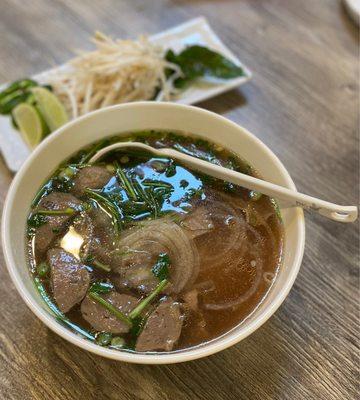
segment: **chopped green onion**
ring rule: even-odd
[[[130,312],[129,316],[132,320],[133,319],[140,315],[143,310],[150,304],[157,295],[161,293],[168,283],[168,279],[163,279],[157,286],[150,294],[149,296],[148,296],[144,299]]]
[[[148,195],[151,200],[152,207],[151,205],[151,207],[153,211],[155,220],[157,217],[158,219],[159,211],[159,206],[154,196],[153,195],[152,191],[150,191],[149,190]]]
[[[110,344],[112,339],[112,334],[108,332],[100,332],[96,337],[96,343],[101,346],[106,346]]]
[[[114,348],[119,349],[123,348],[125,345],[125,341],[122,337],[116,336],[117,337],[112,338],[110,345]]]
[[[76,171],[73,167],[69,166],[61,170],[61,171],[58,175],[59,178],[62,179],[70,179],[74,177],[76,173]]]
[[[172,162],[167,168],[165,174],[166,177],[171,177],[175,175],[176,173],[176,167]]]
[[[91,285],[90,290],[92,292],[100,294],[101,293],[108,293],[114,289],[114,287],[112,283],[108,282],[104,282],[98,281],[99,282],[95,282]]]
[[[136,201],[137,199],[138,201],[135,190],[131,182],[127,176],[126,175],[125,171],[115,162],[116,174],[120,182],[125,190],[129,196],[131,198]]]
[[[73,208],[68,207],[63,210],[52,210],[40,209],[36,211],[37,214],[44,215],[71,215],[75,213],[77,211]]]
[[[38,276],[42,278],[43,277],[44,277],[48,274],[49,270],[50,269],[48,264],[44,262],[42,262],[36,266],[36,271]]]
[[[36,206],[42,196],[47,192],[48,188],[48,184],[45,184],[37,193],[34,198],[31,204],[31,206],[32,208]]]
[[[113,221],[113,224],[116,230],[117,235],[118,234],[122,227],[121,221],[118,210],[117,209],[115,205],[106,197],[95,191],[88,188],[85,188],[85,193],[92,199],[98,202],[104,206],[111,217]]]
[[[173,186],[169,183],[161,181],[154,181],[146,180],[142,182],[142,185],[148,187],[156,187],[169,189],[173,189]]]

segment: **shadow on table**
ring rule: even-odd
[[[234,109],[247,105],[247,99],[239,89],[234,89],[230,91],[217,96],[205,101],[196,104],[196,106],[209,110],[219,114],[224,114]]]
[[[127,398],[156,399],[238,399],[261,398],[281,398],[285,385],[291,385],[294,361],[285,343],[279,343],[279,331],[281,323],[275,317],[275,322],[271,321],[251,336],[236,346],[206,358],[185,363],[159,366],[128,364],[102,358],[82,350],[60,338],[52,332],[48,330],[47,357],[46,363],[54,380],[65,374],[69,377],[63,389],[70,394],[74,394],[75,388],[83,388],[85,399],[87,390],[92,394],[92,398],[118,399]]]

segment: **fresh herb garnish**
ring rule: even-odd
[[[171,177],[175,175],[176,173],[176,167],[174,163],[172,162],[170,162],[165,172],[165,176],[167,177]]]
[[[161,281],[165,279],[168,279],[169,273],[169,269],[170,261],[169,257],[167,253],[163,253],[159,254],[158,258],[155,264],[152,269],[152,273]]]
[[[129,198],[130,200],[130,198],[135,201],[137,201],[138,200],[135,189],[131,181],[127,176],[124,170],[119,166],[117,162],[115,162],[115,164],[116,174],[119,181],[123,188],[126,192]]]
[[[142,187],[140,183],[135,179],[133,179],[132,183],[139,198],[146,204],[148,208],[151,212],[153,218],[157,218],[159,216],[161,209],[156,199],[153,194],[152,187],[146,190]]]
[[[112,339],[112,334],[109,332],[101,332],[96,335],[96,339],[95,340],[98,345],[103,346],[107,346],[111,343]]]
[[[34,208],[42,197],[44,196],[42,195],[48,194],[49,189],[49,185],[48,183],[44,185],[40,188],[40,189],[36,194],[31,204],[31,207]]]
[[[146,318],[144,317],[138,316],[132,319],[133,324],[130,332],[130,333],[133,338],[137,338],[141,332],[142,328],[143,328],[146,321]]]
[[[36,210],[36,213],[40,215],[53,216],[60,215],[58,216],[67,215],[73,215],[77,210],[73,208],[69,207],[66,208],[62,210],[54,210],[40,209]]]
[[[280,207],[278,203],[275,199],[271,198],[270,200],[275,210],[275,212],[277,216],[280,221],[281,223],[282,221],[282,217]]]
[[[117,235],[122,228],[121,216],[117,207],[105,196],[91,189],[87,188],[86,187],[85,192],[89,198],[99,203],[108,212],[112,219],[114,228],[115,228]]]
[[[60,192],[68,193],[72,188],[74,184],[73,180],[68,178],[57,176],[50,180],[51,188],[51,190],[55,191]]]
[[[43,215],[35,213],[36,214],[32,214],[28,219],[27,223],[29,228],[37,228],[46,223],[47,221],[47,219],[45,215]]]
[[[46,276],[49,272],[50,268],[48,264],[44,262],[42,262],[36,266],[36,272],[38,276],[42,278]]]
[[[156,199],[153,194],[153,192],[150,188],[150,190],[148,190],[148,198],[150,199],[151,207],[151,208],[153,212],[153,216],[155,219],[158,218],[159,215],[161,210],[160,209],[159,205]]]
[[[161,181],[155,180],[151,180],[147,179],[143,181],[142,180],[142,185],[147,187],[162,188],[169,189],[173,189],[173,186],[169,183]]]
[[[111,267],[110,266],[99,261],[94,258],[94,256],[87,256],[83,261],[83,262],[106,272],[110,272],[111,271]]]
[[[92,284],[90,288],[90,291],[98,294],[104,293],[108,293],[113,290],[114,290],[114,286],[111,282],[107,282],[97,281]]]
[[[120,349],[124,348],[126,344],[124,338],[123,338],[119,336],[115,336],[117,337],[113,337],[110,344],[111,347],[116,349]]]
[[[71,180],[76,174],[77,170],[78,169],[73,166],[68,166],[64,168],[59,172],[58,177],[61,179],[67,180]]]
[[[129,317],[129,318],[133,319],[139,316],[142,312],[154,299],[157,296],[162,292],[167,285],[169,280],[165,279],[164,278],[150,294],[146,297],[130,312]]]
[[[175,80],[174,85],[178,88],[184,88],[198,78],[207,77],[222,79],[230,79],[245,75],[242,67],[220,54],[203,46],[195,45],[186,48],[178,54],[175,54],[172,50],[168,50],[165,57],[167,61],[179,65],[184,76]]]

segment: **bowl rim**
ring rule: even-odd
[[[94,118],[98,115],[119,109],[130,108],[144,108],[158,107],[163,108],[164,112],[178,108],[201,114],[205,117],[219,119],[224,125],[240,131],[242,135],[246,135],[267,153],[282,173],[286,181],[286,187],[296,191],[295,185],[287,170],[278,158],[260,139],[238,124],[218,114],[198,107],[172,103],[158,103],[145,101],[143,102],[126,103],[108,107],[94,111],[69,122],[43,140],[30,155],[15,176],[11,184],[5,200],[2,216],[1,231],[3,252],[6,265],[11,278],[18,292],[31,311],[50,329],[61,337],[83,349],[107,358],[131,363],[150,364],[167,364],[183,362],[205,357],[225,349],[243,340],[262,325],[271,317],[284,301],[292,287],[300,268],[304,252],[305,238],[305,223],[303,210],[299,208],[295,209],[296,215],[298,241],[294,247],[295,253],[294,260],[290,274],[284,285],[279,290],[277,295],[260,316],[250,323],[243,331],[235,333],[227,337],[222,337],[218,340],[179,352],[150,354],[126,352],[102,347],[72,332],[67,328],[62,326],[44,309],[38,306],[22,281],[11,253],[11,244],[9,231],[7,227],[10,220],[11,209],[14,202],[17,189],[21,183],[24,176],[38,155],[45,148],[50,145],[53,140],[67,130],[76,128],[76,125],[84,120]]]

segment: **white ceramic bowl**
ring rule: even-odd
[[[14,178],[5,203],[2,221],[2,241],[5,258],[10,275],[21,296],[33,312],[51,329],[62,337],[81,348],[111,359],[137,363],[152,364],[175,363],[200,358],[220,351],[242,340],[262,325],[276,310],[284,300],[292,286],[301,264],[304,248],[305,232],[303,212],[299,209],[288,209],[282,212],[285,230],[285,246],[282,266],[273,287],[265,300],[248,319],[221,337],[198,347],[175,352],[155,355],[138,354],[113,350],[99,346],[81,337],[58,323],[49,312],[45,304],[35,288],[28,269],[25,251],[26,240],[25,236],[26,222],[31,202],[39,187],[59,163],[83,147],[99,139],[110,135],[149,129],[180,130],[192,133],[219,143],[249,161],[262,175],[267,180],[294,190],[295,185],[285,168],[274,154],[259,140],[243,128],[218,115],[199,108],[168,103],[140,102],[115,106],[96,111],[67,124],[51,135],[37,147]]]

